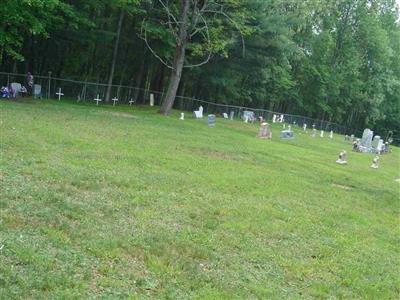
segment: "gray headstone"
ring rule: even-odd
[[[282,130],[280,134],[280,138],[286,140],[294,139],[294,132],[290,130]]]
[[[243,120],[248,121],[254,121],[255,119],[255,117],[254,112],[250,111],[243,111]]]
[[[230,114],[230,118],[229,116],[230,120],[233,120],[235,112],[234,114],[234,111],[231,111]]]
[[[381,140],[381,137],[377,135],[375,135],[372,142],[372,147],[376,149],[378,148],[379,141]]]
[[[208,114],[207,122],[208,126],[214,126],[216,122],[216,116],[214,114],[210,114],[209,116]]]
[[[371,152],[372,150],[372,145],[373,131],[372,131],[368,128],[364,130],[360,144],[359,148],[361,152]]]

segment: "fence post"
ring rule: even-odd
[[[50,70],[48,73],[48,90],[47,97],[49,100],[50,96],[51,80],[51,76],[52,72]]]

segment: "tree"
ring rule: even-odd
[[[241,38],[244,47],[243,35],[250,33],[250,27],[245,26],[246,15],[244,7],[238,0],[220,1],[181,0],[179,6],[175,4],[170,4],[162,0],[158,0],[152,8],[161,19],[166,28],[160,28],[154,22],[154,20],[144,20],[142,28],[142,37],[148,47],[155,57],[171,70],[171,73],[165,98],[161,107],[160,113],[165,115],[169,113],[174,103],[176,94],[181,80],[183,68],[194,68],[208,63],[214,54],[218,54],[227,55],[226,51],[228,44],[232,42],[232,28],[236,29]],[[150,45],[148,38],[148,31],[158,34],[158,38],[163,35],[167,43],[174,45],[173,56],[172,62],[168,62],[168,59],[162,58]],[[200,62],[192,64],[185,64],[188,50],[193,57],[205,56],[204,60]],[[170,34],[165,37],[165,29]],[[179,10],[179,18],[175,15]]]

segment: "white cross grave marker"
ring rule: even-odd
[[[58,95],[58,101],[60,101],[61,97],[61,96],[65,95],[61,92],[61,88],[59,88],[59,91],[55,94]]]
[[[131,98],[129,102],[130,107],[135,101]]]
[[[113,103],[113,106],[115,106],[115,104],[118,100],[119,99],[115,97],[115,98],[112,99]]]
[[[95,102],[96,100],[96,105],[99,105],[97,104],[103,100],[99,98],[99,94],[97,94],[97,98],[94,99]]]

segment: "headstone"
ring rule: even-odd
[[[129,102],[130,107],[135,101],[131,98]]]
[[[113,101],[113,105],[114,107],[117,101],[118,103],[118,98],[114,97],[112,100]]]
[[[351,149],[355,152],[360,152],[359,147],[359,140],[354,140],[352,143],[353,148]]]
[[[304,125],[303,123],[303,131],[306,131],[307,127],[307,126],[306,122]]]
[[[272,122],[275,123],[276,123],[277,115],[275,114],[273,114]]]
[[[150,93],[150,106],[154,106],[154,94],[152,93]]]
[[[253,122],[255,119],[255,117],[254,112],[250,111],[243,111],[243,120],[247,123],[249,121]]]
[[[98,107],[98,103],[102,101],[103,100],[99,98],[99,94],[97,94],[97,98],[94,99],[95,102],[96,100],[96,104]]]
[[[368,128],[364,130],[360,145],[359,147],[361,152],[371,152],[372,148],[372,143],[373,131],[372,131]]]
[[[381,153],[384,149],[384,143],[383,139],[380,139],[376,150],[377,153]]]
[[[182,112],[181,111],[180,118],[178,119],[183,120],[184,120],[184,113]]]
[[[350,137],[350,140],[353,142],[355,140],[355,136],[353,133]]]
[[[60,101],[61,97],[61,96],[65,95],[61,92],[61,88],[59,88],[58,92],[55,94],[58,95],[58,101]]]
[[[260,138],[267,139],[271,139],[272,137],[272,132],[271,132],[269,124],[265,122],[263,122],[262,124],[261,122],[260,130],[258,136]]]
[[[314,138],[316,137],[317,130],[314,128],[313,127],[311,137]]]
[[[349,141],[350,139],[350,137],[346,134],[344,138],[345,141]]]
[[[12,95],[14,98],[17,97],[20,92],[21,92],[22,86],[20,83],[13,82],[12,84],[11,82],[11,87],[13,91],[13,95]]]
[[[347,164],[347,152],[344,150],[339,153],[339,157],[337,161],[336,159],[336,163],[340,164],[344,165],[342,164]]]
[[[259,116],[258,118],[260,123],[263,123],[264,121],[264,120],[263,116]]]
[[[207,120],[208,127],[209,126],[214,126],[216,122],[216,116],[213,114],[209,114]]]
[[[287,124],[283,123],[282,128],[285,129],[286,129],[286,125]]]
[[[380,157],[379,156],[375,156],[373,160],[373,162],[371,166],[371,168],[378,169],[379,167],[379,161]]]
[[[331,129],[329,136],[330,139],[333,139],[333,132]]]
[[[203,118],[203,108],[200,104],[200,106],[198,110],[193,112],[193,114],[194,118],[199,119]]]
[[[284,115],[283,114],[281,115],[280,116],[279,122],[282,123],[284,122]]]
[[[224,119],[228,119],[228,114],[227,113],[223,113],[223,115]]]
[[[378,147],[379,142],[381,139],[381,137],[377,135],[375,135],[372,142],[372,147],[376,150]]]
[[[320,132],[320,137],[323,138],[324,136],[324,131],[322,129]]]
[[[234,111],[231,111],[230,114],[230,120],[233,120],[234,116]]]
[[[291,125],[289,123],[288,127],[288,130],[291,131]]]
[[[282,132],[281,130],[280,138],[284,140],[289,140],[294,139],[294,132],[289,130],[283,130]]]

